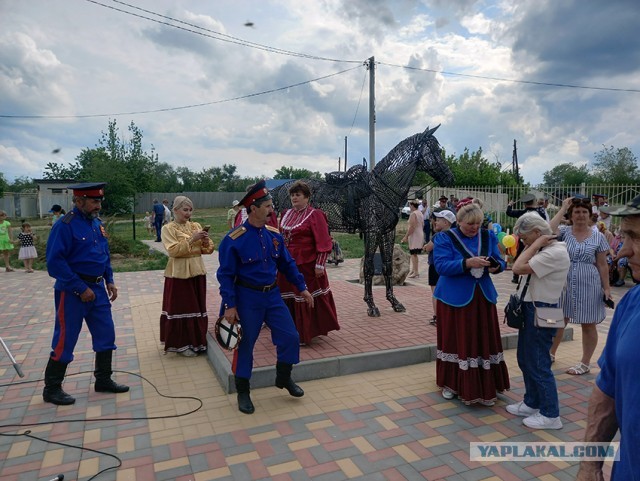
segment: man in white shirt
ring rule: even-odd
[[[164,199],[163,201],[164,213],[163,224],[166,224],[170,222],[172,216],[171,211],[168,206],[169,206],[169,202],[168,199]]]

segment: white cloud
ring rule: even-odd
[[[0,166],[3,171],[12,172],[16,177],[21,171],[30,172],[37,168],[37,164],[32,161],[27,157],[21,151],[14,147],[8,147],[4,145],[0,145]],[[28,156],[30,152],[26,151]]]
[[[589,162],[603,144],[628,148],[640,155],[639,124],[640,94],[539,86],[478,78],[483,77],[636,88],[640,43],[634,29],[639,13],[630,0],[617,0],[605,3],[586,0],[590,8],[579,8],[574,0],[539,4],[512,0],[466,1],[325,0],[318,2],[271,0],[256,2],[173,0],[140,0],[136,5],[265,47],[251,48],[175,29],[91,4],[32,0],[2,5],[0,47],[0,114],[61,115],[133,112],[214,102],[283,87],[354,67],[352,72],[271,94],[190,109],[116,117],[121,130],[132,121],[143,130],[145,145],[154,145],[161,161],[194,169],[233,162],[241,176],[273,175],[278,167],[288,165],[322,171],[336,170],[338,156],[343,156],[344,136],[348,134],[350,166],[368,156],[368,77],[360,63],[375,54],[376,65],[376,157],[380,159],[403,138],[442,122],[436,136],[449,153],[482,147],[488,159],[510,162],[513,139],[517,139],[525,179],[536,184],[556,161]],[[0,165],[5,174],[39,177],[47,161],[72,161],[83,147],[93,147],[107,126],[108,116],[88,119],[48,120],[0,118],[3,158],[21,159]],[[331,59],[358,60],[355,64],[269,53],[266,46]],[[585,36],[591,32],[599,42],[585,49]],[[476,77],[448,76],[441,71],[471,75]],[[62,148],[63,155],[51,157],[53,148]],[[566,16],[567,8],[577,8],[574,15]],[[409,64],[414,70],[395,67]],[[243,26],[252,20],[254,29]]]

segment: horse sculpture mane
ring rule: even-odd
[[[365,287],[365,300],[369,307],[368,312],[370,316],[379,316],[379,311],[374,303],[371,289],[373,274],[373,256],[379,248],[382,258],[387,297],[395,311],[401,312],[406,309],[394,298],[391,282],[391,262],[396,228],[399,218],[399,212],[405,201],[416,172],[421,171],[428,173],[439,185],[445,186],[453,184],[453,175],[444,161],[439,143],[433,134],[439,126],[407,138],[394,147],[369,173],[364,166],[351,167],[347,172],[333,172],[325,175],[326,180],[305,179],[312,193],[310,204],[326,212],[331,232],[363,233],[365,241],[365,263],[364,267]],[[278,213],[291,207],[288,190],[293,180],[272,190],[274,207]]]

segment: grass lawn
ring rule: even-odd
[[[167,260],[165,256],[154,252],[145,244],[139,241],[154,239],[156,234],[147,232],[143,220],[144,215],[136,215],[135,222],[131,216],[127,217],[122,216],[103,218],[108,233],[114,271],[119,272],[151,270],[164,270]],[[228,230],[226,217],[228,208],[213,208],[211,209],[195,209],[192,220],[203,225],[210,225],[210,236],[217,247]],[[29,219],[33,232],[37,235],[36,244],[38,258],[34,263],[34,270],[46,270],[45,252],[47,239],[51,228],[48,224],[51,219]],[[364,254],[364,242],[358,234],[333,233],[334,238],[339,242],[345,258],[361,258]],[[9,257],[12,268],[23,269],[23,263],[18,258],[19,245],[16,240],[20,231],[21,219],[8,219],[12,226],[12,237],[16,242],[16,246]],[[400,240],[406,231],[406,221],[401,220],[398,224],[396,235],[396,243]]]

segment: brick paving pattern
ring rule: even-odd
[[[492,408],[471,406],[443,399],[435,385],[435,364],[425,363],[304,382],[305,396],[297,400],[272,387],[252,390],[256,413],[250,416],[238,413],[235,395],[224,392],[205,355],[190,359],[164,353],[158,337],[163,280],[162,271],[115,274],[120,294],[113,307],[118,347],[113,368],[145,376],[165,397],[160,396],[150,384],[135,375],[118,372],[116,378],[132,387],[126,394],[100,394],[93,392],[93,354],[88,330],[84,329],[63,387],[78,400],[74,406],[58,407],[42,402],[42,378],[53,327],[53,281],[43,271],[28,275],[20,271],[0,274],[0,334],[26,375],[20,379],[4,352],[0,352],[0,432],[19,436],[0,436],[0,478],[4,481],[48,480],[62,472],[66,479],[88,480],[101,470],[118,464],[112,457],[54,443],[92,449],[119,456],[123,466],[99,475],[96,480],[239,480],[315,480],[320,481],[359,480],[569,480],[575,477],[577,464],[564,462],[469,462],[470,441],[580,441],[583,435],[588,399],[597,368],[585,376],[570,376],[563,372],[580,357],[580,329],[574,330],[574,341],[562,343],[555,366],[564,428],[558,431],[531,431],[503,408],[523,395],[522,380],[513,349],[505,351],[513,386]],[[382,317],[367,319],[362,287],[349,281],[357,277],[358,262],[353,260],[329,269],[342,329],[301,348],[303,361],[435,343],[435,329],[426,322],[432,315],[430,291],[426,284],[426,258],[421,257],[421,278],[395,291],[408,312],[392,313],[382,288],[373,289]],[[210,326],[219,309],[214,256],[207,260]],[[260,367],[275,363],[267,332],[258,347]],[[495,277],[502,304],[512,290],[509,272]],[[598,353],[603,346],[609,319],[601,325]],[[404,326],[404,333],[389,341],[389,329]],[[617,301],[626,291],[626,287],[613,289]],[[22,435],[27,431],[43,440]]]

